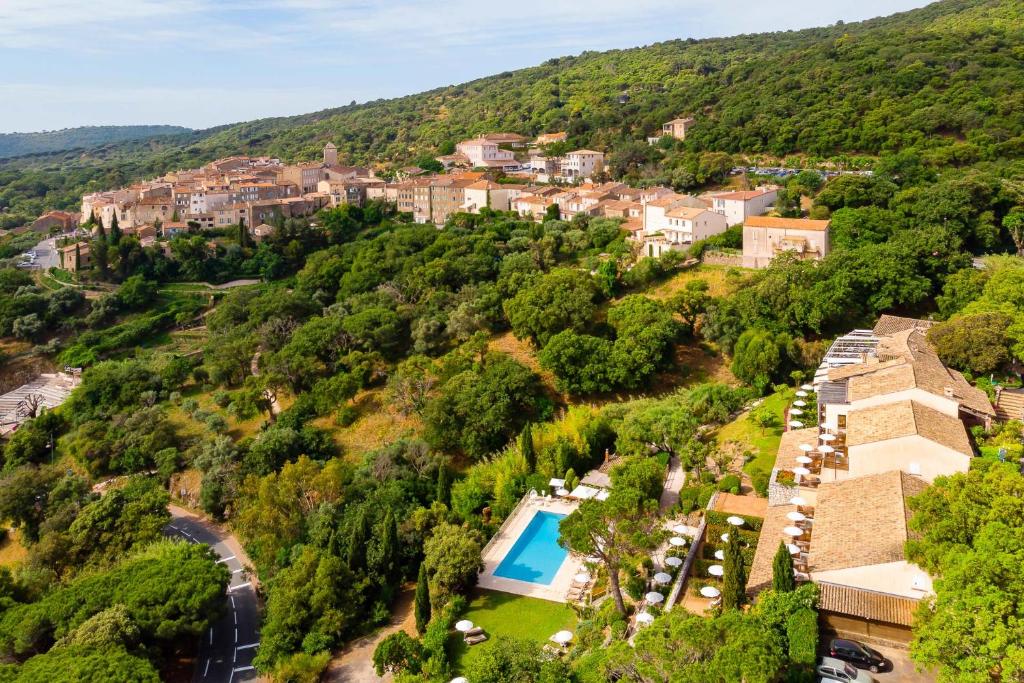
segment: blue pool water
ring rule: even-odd
[[[559,523],[566,515],[550,512],[538,511],[494,572],[495,576],[544,585],[550,585],[569,552],[558,544],[559,532]]]

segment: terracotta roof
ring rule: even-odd
[[[926,330],[935,324],[933,321],[923,320],[884,314],[879,318],[874,327],[873,331],[876,336],[886,336],[912,329],[917,329]]]
[[[785,515],[796,510],[796,506],[790,505],[768,506],[763,520],[758,542],[750,569],[746,588],[748,592],[754,594],[771,587],[773,571],[773,560],[780,541],[785,538],[782,529],[793,524]]]
[[[776,190],[767,190],[759,189],[761,190],[739,191],[715,194],[711,195],[714,199],[735,200],[745,201],[762,196],[771,192],[776,192]]]
[[[928,485],[922,480],[898,470],[831,483],[824,483],[818,488],[808,562],[811,573],[896,562],[905,560],[904,545],[910,536],[907,525],[910,514],[906,499],[923,491]]]
[[[830,225],[830,220],[816,220],[759,216],[749,216],[744,221],[744,227],[775,228],[814,231],[822,231],[827,230]]]
[[[776,468],[790,470],[797,465],[796,457],[804,453],[799,449],[799,445],[804,443],[817,444],[818,430],[817,426],[800,429],[793,429],[786,431],[782,435],[777,453],[775,465]]]
[[[583,154],[592,155],[603,155],[603,153],[597,151],[586,149],[579,149],[567,153],[567,156],[572,155],[579,155]]]
[[[680,206],[671,209],[666,213],[666,217],[676,218],[680,218],[688,220],[692,220],[701,214],[706,213],[708,209],[685,206]]]
[[[818,606],[820,610],[896,625],[912,626],[914,614],[920,602],[915,599],[825,582],[819,583],[820,593]]]
[[[915,435],[922,437],[968,456],[974,455],[965,427],[958,418],[940,412],[915,401],[906,400],[850,411],[847,417],[847,446],[851,447]]]
[[[691,116],[686,118],[679,118],[666,122],[666,125],[671,124],[687,124],[692,123],[695,121]]]
[[[683,199],[683,195],[673,193],[672,195],[663,196],[653,200],[647,201],[645,205],[662,208],[667,208],[680,201]]]

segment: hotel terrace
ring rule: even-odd
[[[753,595],[771,585],[773,558],[781,541],[787,544],[799,580],[816,582],[822,590],[819,608],[824,629],[852,637],[896,644],[909,643],[915,608],[932,593],[932,577],[905,558],[904,545],[911,537],[907,500],[927,488],[936,477],[967,471],[975,454],[966,427],[989,422],[995,413],[985,393],[973,386],[959,373],[944,366],[925,338],[929,322],[883,315],[873,330],[857,330],[835,341],[811,384],[803,385],[787,414],[787,431],[783,434],[769,485],[769,502],[747,587]]]

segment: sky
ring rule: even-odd
[[[840,20],[849,22],[923,6],[927,0],[789,0],[772,3],[761,0],[523,0],[492,2],[483,0],[0,0],[0,132],[26,132],[87,125],[168,124],[200,128],[270,116],[305,113],[355,102],[398,96],[537,64],[549,58],[594,50],[632,47],[675,38],[700,38],[828,25]]]

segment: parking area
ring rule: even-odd
[[[939,679],[934,672],[919,672],[912,661],[908,650],[879,645],[872,643],[871,647],[877,650],[891,663],[891,667],[886,671],[869,675],[880,683],[934,683]],[[827,646],[828,639],[826,638],[820,643],[819,656],[828,656]]]

